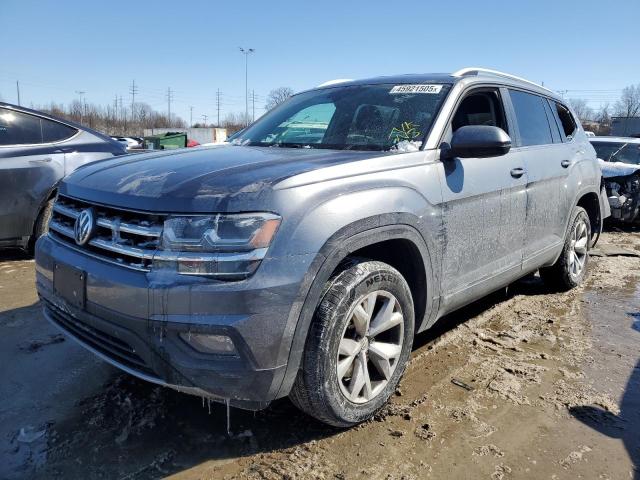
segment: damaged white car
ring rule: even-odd
[[[590,141],[595,149],[601,166],[604,181],[611,211],[611,218],[624,222],[631,223],[640,221],[640,138],[610,137],[592,137]]]

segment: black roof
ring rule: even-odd
[[[456,76],[449,73],[405,74],[400,75],[382,76],[370,78],[344,81],[337,83],[322,86],[317,88],[328,88],[355,85],[396,84],[454,84],[464,80],[475,82],[483,82],[489,79],[500,84],[509,85],[535,92],[539,94],[551,97],[561,101],[559,95],[543,87],[515,77],[499,76],[479,72],[476,74]]]
[[[438,84],[443,83],[454,83],[462,79],[459,77],[455,77],[449,74],[441,73],[419,74],[404,74],[398,75],[382,76],[364,79],[359,79],[343,83],[357,85],[361,84],[365,85],[376,84],[423,84],[434,83]]]

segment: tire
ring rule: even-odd
[[[54,200],[52,197],[44,205],[41,209],[34,226],[33,234],[29,241],[28,248],[28,252],[31,256],[34,254],[35,244],[40,237],[48,233],[48,225],[52,215]]]
[[[573,209],[563,248],[560,256],[554,265],[540,269],[540,275],[546,285],[555,290],[562,291],[567,291],[581,284],[586,277],[589,260],[589,251],[591,240],[591,227],[588,215],[584,208],[577,206]]]
[[[328,282],[311,324],[300,369],[290,396],[294,404],[303,411],[323,422],[336,427],[350,427],[371,418],[388,400],[395,390],[404,372],[412,347],[414,332],[414,308],[411,293],[406,281],[398,271],[385,263],[363,259],[355,259],[344,265]]]

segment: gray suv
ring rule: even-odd
[[[45,233],[58,183],[62,177],[70,173],[80,165],[97,160],[125,154],[126,150],[117,142],[100,133],[82,126],[35,110],[0,102],[0,247],[20,247],[31,250],[36,240]]]
[[[285,395],[308,414],[335,426],[351,426],[371,417],[396,389],[411,352],[414,335],[431,327],[438,318],[536,270],[553,287],[567,289],[580,284],[586,275],[589,247],[602,222],[601,175],[594,151],[575,116],[557,94],[517,77],[481,69],[465,69],[453,74],[410,75],[331,83],[295,95],[236,136],[229,146],[127,156],[82,167],[61,183],[48,235],[36,243],[37,287],[47,318],[92,352],[138,378],[247,409],[259,409]]]

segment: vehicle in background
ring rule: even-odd
[[[594,148],[600,161],[607,195],[611,211],[611,218],[622,222],[631,223],[640,220],[640,138],[622,137],[595,137],[589,139]]]
[[[601,197],[601,174],[595,154],[573,112],[558,94],[516,76],[470,67],[451,74],[405,75],[336,83],[296,94],[232,138],[230,145],[139,154],[83,168],[62,181],[48,233],[36,246],[36,283],[46,318],[95,354],[142,379],[243,408],[258,409],[287,394],[299,408],[326,423],[343,427],[363,422],[375,414],[395,392],[410,355],[415,332],[425,331],[446,314],[537,270],[549,286],[567,290],[583,282],[588,268],[589,250],[601,228],[606,200]]]
[[[144,148],[147,150],[168,150],[182,148],[187,148],[187,134],[183,132],[165,132],[158,134],[144,137]]]
[[[27,108],[0,102],[0,247],[19,247],[30,250],[37,238],[45,233],[58,183],[60,179],[85,163],[126,154],[124,147],[107,136],[78,124]]]
[[[589,131],[585,131],[585,135],[588,137],[594,137],[596,136],[594,132]]]

